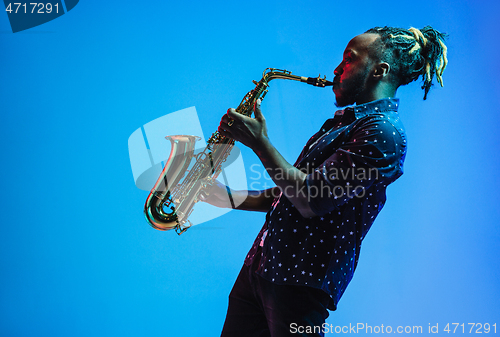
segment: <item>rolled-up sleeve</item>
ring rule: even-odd
[[[309,205],[314,213],[319,216],[323,215],[337,209],[354,197],[362,197],[373,184],[389,184],[402,174],[402,164],[406,150],[406,145],[402,134],[384,117],[377,116],[366,118],[352,129],[338,148],[330,150],[333,154],[307,176],[306,181]]]

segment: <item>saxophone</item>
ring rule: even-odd
[[[222,170],[222,165],[229,155],[235,142],[233,139],[222,136],[217,131],[212,134],[204,151],[194,156],[195,143],[200,137],[188,135],[175,135],[166,137],[171,143],[171,150],[170,155],[158,179],[147,198],[144,208],[145,218],[153,228],[164,231],[174,229],[179,236],[193,225],[188,219],[196,203],[200,200],[200,195],[209,196],[207,191]],[[258,82],[254,80],[255,88],[246,94],[235,111],[246,116],[251,116],[256,100],[264,98],[268,91],[269,82],[274,79],[283,79],[299,81],[318,87],[330,86],[334,84],[319,76],[315,78],[292,75],[290,71],[271,68],[266,68],[263,73],[262,79]],[[192,159],[195,158],[195,162],[187,175],[186,173]],[[183,181],[179,182],[186,175]]]

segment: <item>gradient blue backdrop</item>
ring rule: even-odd
[[[358,269],[336,312],[331,313],[328,323],[340,326],[359,323],[380,326],[428,325],[473,322],[496,324],[500,334],[499,207],[499,62],[499,1],[399,1],[270,1],[244,2],[202,1],[82,1],[69,13],[38,27],[13,35],[6,14],[0,14],[1,211],[0,216],[0,336],[218,336],[223,323],[229,293],[245,255],[262,224],[265,215],[235,211],[192,229],[179,238],[175,233],[155,231],[146,224],[142,210],[147,193],[135,187],[128,157],[127,138],[139,126],[168,113],[195,105],[207,136],[214,131],[227,108],[236,106],[266,67],[284,68],[305,76],[327,75],[330,80],[349,39],[374,26],[385,25],[420,28],[429,24],[449,34],[449,66],[444,75],[445,88],[434,87],[426,102],[417,82],[400,89],[401,115],[407,129],[409,147],[404,176],[388,189],[388,203],[364,242]],[[272,142],[293,163],[304,143],[335,110],[332,90],[307,87],[296,82],[275,81],[262,105]],[[259,162],[253,152],[242,148],[246,167]]]

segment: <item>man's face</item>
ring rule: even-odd
[[[334,71],[335,76],[333,90],[336,97],[336,106],[341,107],[357,103],[363,103],[363,96],[367,94],[369,76],[373,65],[373,62],[369,55],[368,48],[372,42],[376,40],[379,36],[375,34],[361,34],[352,39],[348,44],[343,55],[343,60]]]

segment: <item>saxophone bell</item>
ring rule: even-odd
[[[173,229],[185,231],[180,227],[183,223],[178,215],[172,193],[173,190],[185,173],[193,156],[196,141],[200,139],[200,137],[189,135],[177,135],[164,137],[171,142],[171,148],[170,155],[157,181],[151,191],[145,203],[144,212],[146,219],[153,228],[164,231]]]

